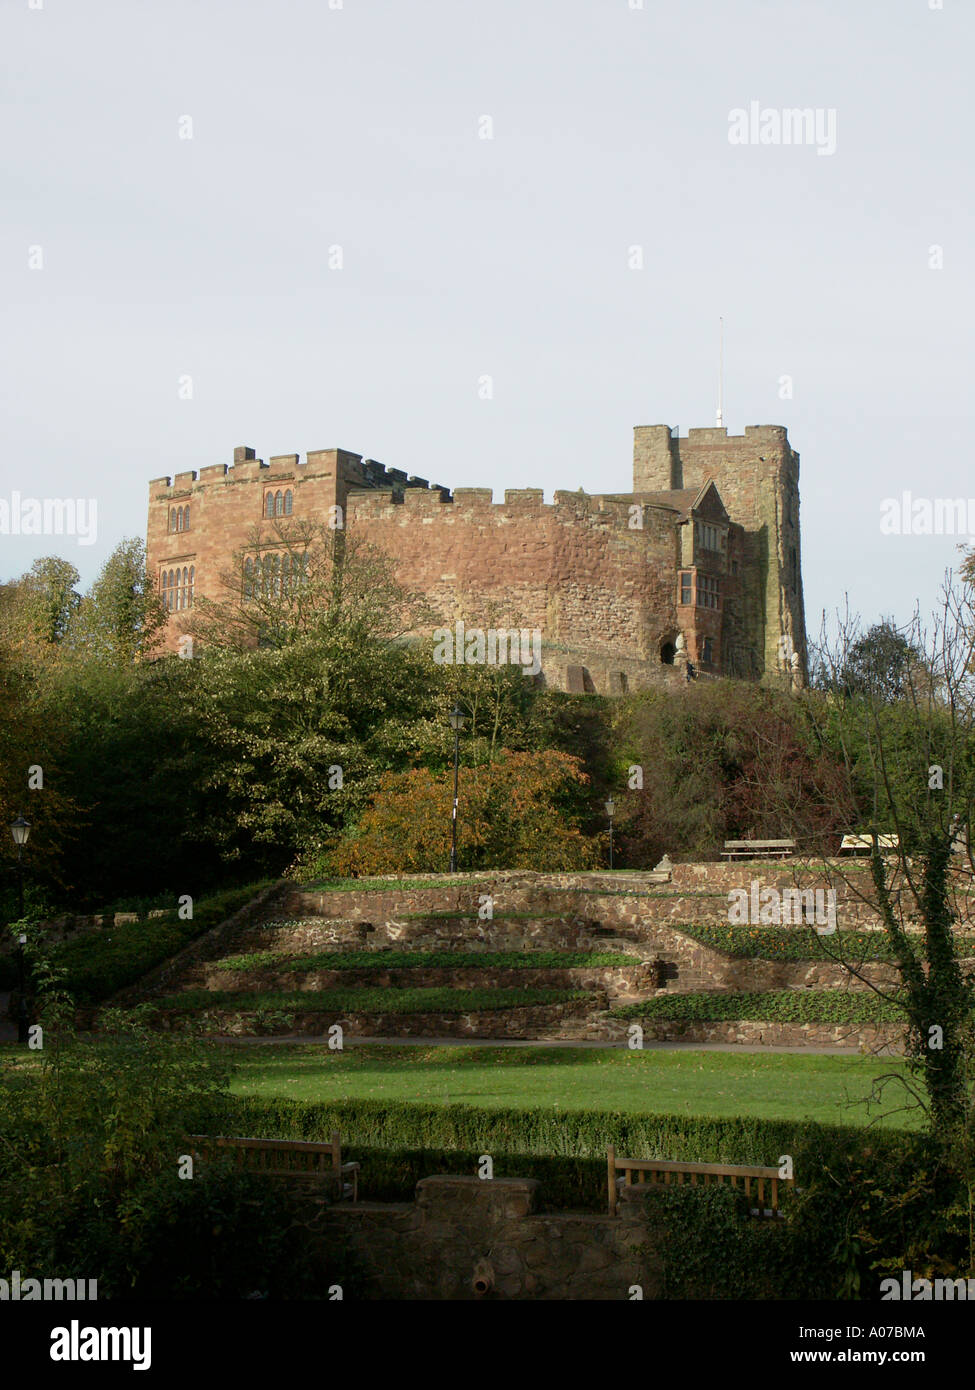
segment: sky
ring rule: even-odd
[[[724,321],[724,423],[737,435],[748,424],[784,424],[801,459],[803,575],[809,632],[845,602],[867,622],[929,611],[969,532],[924,535],[923,501],[975,497],[972,463],[973,51],[975,7],[967,0],[199,0],[5,0],[0,11],[0,421],[0,580],[22,573],[39,554],[64,554],[89,582],[121,537],[144,535],[149,479],[231,460],[235,445],[253,445],[259,457],[339,446],[446,486],[529,487],[629,491],[633,425],[709,426],[715,423],[719,317]],[[98,529],[83,535],[12,535],[22,498],[94,500]],[[892,534],[886,500],[909,492],[907,534]],[[804,139],[784,141],[782,111],[811,111]]]

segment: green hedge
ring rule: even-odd
[[[315,1140],[327,1139],[335,1128],[341,1132],[344,1145],[378,1150],[443,1151],[460,1154],[538,1155],[605,1160],[607,1146],[614,1145],[619,1154],[704,1162],[774,1164],[782,1154],[838,1152],[848,1146],[869,1144],[876,1151],[900,1152],[910,1146],[911,1137],[902,1133],[848,1127],[754,1117],[720,1118],[578,1110],[500,1108],[458,1104],[441,1105],[362,1099],[318,1103],[284,1099],[228,1096],[199,1113],[200,1132]]]
[[[170,916],[93,930],[51,949],[52,965],[65,969],[63,986],[81,1004],[99,1003],[135,981],[250,902],[269,882],[263,882],[221,892],[194,904],[193,919],[179,921],[174,910]]]
[[[262,991],[258,992],[189,990],[154,1000],[156,1009],[169,1013],[195,1012],[208,1008],[232,1009],[247,1012],[257,1010],[284,1010],[292,1012],[340,1012],[406,1014],[427,1013],[452,1014],[561,1003],[591,997],[584,990],[534,988],[458,989],[447,987],[415,988],[364,987],[312,991]]]
[[[834,1024],[870,1024],[905,1021],[904,1011],[894,1003],[880,998],[871,990],[815,990],[797,989],[749,993],[716,991],[659,996],[643,1002],[618,1007],[610,1010],[612,1017],[624,1019],[667,1019],[693,1021],[743,1020]]]
[[[226,957],[214,962],[212,968],[223,971],[255,971],[273,968],[290,972],[308,972],[324,969],[337,970],[423,968],[489,968],[504,969],[515,968],[536,969],[631,966],[640,964],[640,957],[616,952],[581,951],[459,952],[432,950],[390,950],[352,951],[332,950],[301,956],[279,951],[258,951]]]

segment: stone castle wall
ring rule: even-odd
[[[782,427],[751,427],[740,438],[719,430],[692,430],[686,440],[674,438],[666,425],[635,429],[633,494],[599,496],[559,491],[548,505],[540,489],[509,490],[498,503],[486,489],[449,489],[339,449],[273,456],[266,465],[244,446],[235,450],[233,467],[217,465],[152,481],[146,543],[151,574],[190,574],[195,598],[227,599],[226,578],[234,582],[233,556],[253,545],[256,530],[273,549],[275,532],[264,511],[267,492],[291,490],[294,520],[325,521],[338,509],[341,527],[392,555],[403,586],[424,595],[441,624],[525,629],[542,633],[542,680],[560,689],[610,693],[656,685],[682,687],[687,670],[661,658],[681,634],[700,675],[784,676],[783,638],[792,639],[806,667],[801,581],[790,582],[792,550],[798,575],[798,460]],[[692,565],[690,506],[710,477],[718,485],[701,502],[700,516],[722,520],[728,534],[727,553],[713,559],[721,578],[721,608],[679,604],[679,571]],[[177,607],[170,620],[165,645],[178,651],[188,615]],[[173,531],[173,514],[189,506],[189,528]],[[706,636],[716,655],[710,668],[703,659]]]

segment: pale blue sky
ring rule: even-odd
[[[234,444],[253,444],[260,457],[339,445],[451,487],[628,489],[633,424],[713,424],[718,315],[726,320],[726,425],[784,423],[802,456],[804,578],[809,628],[846,593],[867,620],[932,602],[957,539],[881,535],[880,504],[888,495],[975,496],[971,464],[973,8],[969,0],[819,0],[643,0],[402,0],[167,0],[5,1],[0,22],[3,216],[0,243],[3,495],[96,497],[99,541],[0,536],[0,578],[21,572],[38,553],[65,553],[88,579],[122,534],[143,534],[149,478],[231,459]],[[836,110],[836,154],[823,157],[811,146],[732,146],[728,112],[751,103]],[[644,270],[627,268],[630,246],[643,246]],[[29,246],[43,248],[43,270],[28,269]],[[328,269],[329,246],[342,246],[343,269]],[[944,269],[929,269],[931,245],[943,246]],[[192,376],[193,400],[178,398],[180,376]],[[478,398],[481,376],[493,377],[494,399]],[[793,400],[778,397],[783,374],[794,378]],[[477,138],[482,116],[492,117],[494,139]],[[179,139],[182,116],[191,117],[193,139]]]

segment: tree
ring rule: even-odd
[[[844,628],[842,665],[835,667],[835,652],[820,647],[814,654],[813,686],[848,697],[866,696],[887,705],[907,697],[912,687],[930,678],[923,652],[907,633],[898,629],[892,618],[886,618],[863,633],[847,619]]]
[[[76,590],[80,573],[70,562],[54,555],[36,559],[28,572],[13,584],[6,586],[2,608],[4,634],[6,642],[24,649],[33,647],[48,655],[44,650],[56,648],[67,636],[81,600]]]
[[[155,655],[167,619],[167,613],[146,567],[145,543],[138,539],[123,539],[107,559],[94,583],[78,604],[71,630],[72,645],[81,651],[86,660],[103,660],[124,664]]]
[[[818,724],[822,739],[840,755],[849,797],[863,808],[860,829],[871,837],[869,881],[833,859],[822,862],[826,877],[878,914],[895,963],[896,981],[892,988],[876,984],[845,952],[841,934],[821,940],[856,980],[899,1005],[904,1015],[907,1053],[914,1080],[910,1095],[926,1112],[931,1133],[945,1155],[961,1155],[970,1184],[973,1113],[975,979],[960,958],[955,929],[971,922],[971,887],[975,873],[970,834],[975,803],[975,678],[971,675],[975,630],[971,592],[948,577],[931,629],[925,629],[918,614],[890,650],[905,657],[894,687],[870,655],[887,649],[887,640],[865,651],[857,623],[841,623],[837,638],[820,644],[827,693],[798,697]],[[896,835],[895,849],[885,855],[880,835]],[[848,682],[850,672],[864,675]]]
[[[534,753],[503,752],[498,758],[477,768],[463,767],[460,777],[461,826],[459,840],[461,866],[466,869],[527,868],[549,871],[589,869],[599,864],[599,845],[584,835],[579,826],[588,779],[575,758],[553,751]],[[423,768],[385,775],[369,808],[321,867],[342,877],[384,873],[443,871],[449,858],[453,782],[450,770],[437,774]]]

